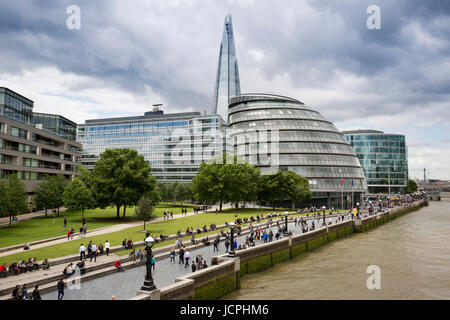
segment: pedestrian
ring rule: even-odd
[[[67,226],[67,219],[65,215],[64,217],[64,228],[68,227]]]
[[[228,253],[230,244],[230,240],[227,238],[225,242],[226,253]]]
[[[155,269],[155,263],[156,261],[153,255],[152,254],[151,261],[151,266],[153,269],[154,271]]]
[[[71,234],[71,237],[70,237],[72,241],[74,234],[74,230],[73,226],[70,230]]]
[[[195,263],[193,263],[191,269],[192,267],[192,272],[195,272],[197,269],[197,267]]]
[[[179,251],[179,264],[184,264],[184,254],[185,252],[184,247],[181,247]]]
[[[67,240],[70,240],[71,235],[71,231],[69,228],[67,235]]]
[[[39,293],[38,285],[36,285],[35,288],[32,293],[32,300],[41,300],[40,291]]]
[[[87,247],[88,254],[88,258],[90,258],[92,253],[92,241],[89,241],[88,248]]]
[[[213,244],[213,252],[218,251],[219,251],[219,247],[217,246],[219,245],[219,241],[216,237]]]
[[[97,252],[97,248],[94,242],[92,245],[91,251],[90,262],[92,262],[92,258],[96,259],[95,260],[96,263]]]
[[[106,240],[105,245],[106,255],[109,256],[110,246],[110,242],[109,244],[108,240]]]
[[[58,282],[57,284],[58,294],[58,300],[62,300],[64,295],[64,282],[62,277]]]
[[[186,269],[189,265],[190,254],[188,249],[187,248],[184,254],[185,267]]]
[[[175,249],[172,247],[170,251],[170,261],[171,263],[175,263]]]
[[[82,238],[83,236],[83,229],[82,225],[79,229],[79,238]]]
[[[12,293],[12,296],[14,300],[19,300],[19,296],[20,286],[18,285],[16,285]]]
[[[86,259],[86,257],[85,253],[86,249],[84,245],[82,243],[79,250],[80,256],[80,261],[84,259],[82,258]]]

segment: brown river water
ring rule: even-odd
[[[224,297],[224,299],[278,300],[325,299],[450,299],[450,201],[443,199],[445,201],[431,201],[429,206],[405,215],[366,233],[352,235],[333,242],[262,272],[241,277],[241,289]],[[380,271],[380,289],[368,289],[366,282],[373,272],[367,273],[367,268],[372,265],[378,266]]]

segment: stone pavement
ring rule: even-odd
[[[63,276],[63,270],[69,263],[51,266],[50,265],[50,269],[46,270],[40,269],[35,271],[29,272],[24,273],[19,275],[10,275],[6,278],[0,278],[0,292],[4,292],[7,288],[11,288],[12,286],[19,285],[27,284],[29,291],[32,291],[33,288],[30,288],[29,284],[40,281],[44,281],[49,278],[56,277],[58,278]],[[108,256],[105,255],[97,257],[97,262],[86,260],[86,268],[109,262],[113,265],[113,262],[118,259],[118,256],[114,254],[111,254]],[[73,263],[74,267],[78,261],[77,261]]]
[[[81,289],[65,290],[64,300],[109,300],[113,296],[117,299],[128,299],[136,296],[136,292],[143,284],[146,271],[144,265],[130,269],[126,269],[125,272],[109,274],[81,283]],[[155,269],[152,273],[155,285],[159,288],[174,283],[175,278],[192,272],[191,267],[185,268],[184,265],[178,263],[178,254],[176,254],[176,262],[172,264],[166,254],[155,255],[156,260]],[[225,247],[222,241],[219,247],[220,252],[214,252],[212,243],[210,246],[203,246],[197,249],[190,250],[191,254],[191,260],[195,260],[196,255],[200,253],[210,266],[211,258],[214,256],[225,253]],[[300,225],[295,226],[293,221],[289,221],[289,230],[296,234],[302,233]],[[57,293],[54,291],[42,295],[43,300],[57,300]],[[308,220],[308,226],[314,220],[317,229],[321,226],[322,218],[320,221],[316,218]],[[237,239],[238,245],[242,245],[245,241],[247,234],[242,234]],[[276,233],[276,221],[271,228],[274,234]],[[262,240],[255,241],[256,246],[263,244]],[[280,226],[284,227],[284,222],[280,222]],[[326,217],[327,224],[330,218]],[[335,218],[333,216],[332,220],[334,224]],[[346,215],[346,221],[350,217]],[[212,240],[213,236],[208,236]]]

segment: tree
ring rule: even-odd
[[[312,199],[312,193],[309,189],[309,183],[307,179],[299,175],[292,171],[288,171],[284,173],[285,177],[284,182],[286,185],[286,191],[285,198],[290,201],[292,210],[294,207],[296,202],[304,202],[308,201]]]
[[[35,192],[35,197],[34,202],[37,207],[45,209],[45,215],[47,215],[47,210],[50,209],[57,208],[59,216],[59,208],[63,206],[63,200],[62,198],[64,190],[67,185],[68,180],[61,174],[54,176],[46,176],[44,181],[40,183]]]
[[[100,155],[100,159],[95,164],[90,181],[95,201],[97,205],[103,208],[110,205],[117,207],[117,218],[120,218],[120,208],[124,206],[123,217],[125,217],[126,211],[126,207],[136,205],[140,198],[150,193],[154,188],[156,183],[155,179],[151,174],[151,170],[149,165],[142,155],[138,155],[137,150],[126,149],[108,149]]]
[[[416,182],[413,180],[409,179],[407,183],[407,185],[405,189],[405,193],[409,194],[412,193],[416,192],[418,190],[418,186]]]
[[[89,208],[91,208],[93,203],[93,199],[91,191],[87,188],[83,181],[78,177],[77,177],[67,185],[63,193],[63,201],[65,206],[70,209],[75,210],[79,210],[82,214],[82,218],[84,218],[84,211]]]
[[[136,208],[135,209],[135,215],[138,219],[142,219],[144,222],[144,230],[146,230],[145,227],[145,222],[149,220],[151,220],[154,207],[153,202],[150,197],[146,196],[143,196],[139,201]]]
[[[4,179],[1,179],[0,182],[0,217],[2,217],[8,214],[7,207],[8,209],[8,200],[9,202],[8,195],[8,190],[9,186],[8,185],[8,181]]]
[[[237,204],[241,201],[252,201],[257,198],[257,194],[259,178],[259,170],[255,168],[251,165],[242,161],[238,161],[237,156],[231,156],[225,153],[220,163],[215,159],[212,163],[208,164],[204,162],[201,164],[200,169],[193,181],[191,187],[192,192],[196,200],[201,202],[205,201],[214,203],[219,201],[219,210],[221,211],[224,202],[232,202]]]
[[[180,206],[182,203],[182,202],[190,198],[190,189],[187,183],[179,183],[175,186],[174,195],[175,200],[180,202]]]
[[[28,195],[25,184],[18,179],[16,174],[11,174],[8,178],[8,180],[2,182],[1,187],[3,195],[0,198],[3,208],[1,210],[9,215],[9,226],[11,226],[12,218],[14,216],[28,211],[28,207],[27,198]]]

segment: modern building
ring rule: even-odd
[[[228,115],[228,107],[231,97],[236,96],[240,94],[240,85],[238,65],[235,47],[231,14],[228,14],[225,19],[222,40],[220,48],[219,58],[216,81],[214,95],[214,99],[213,114],[217,114],[226,120]]]
[[[0,116],[2,116],[22,123],[26,123],[31,124],[32,119],[33,101],[9,89],[4,87],[0,87]]]
[[[57,135],[66,139],[74,141],[76,138],[76,134],[77,124],[74,122],[60,115],[43,113],[33,112],[33,119],[32,121],[35,127],[51,132]]]
[[[62,174],[71,179],[80,173],[77,170],[77,159],[80,155],[82,145],[69,140],[48,131],[36,128],[33,123],[33,101],[7,88],[0,87],[0,178],[7,178],[11,173],[16,173],[19,179],[24,182],[30,195],[46,175],[53,175]]]
[[[78,124],[77,141],[83,145],[81,164],[91,170],[95,163],[106,149],[119,148],[129,148],[137,150],[139,154],[142,154],[151,167],[152,173],[159,182],[190,182],[198,171],[202,161],[207,161],[221,154],[227,148],[225,134],[225,123],[219,115],[202,115],[198,112],[193,112],[166,114],[158,108],[159,104],[153,111],[147,112],[142,116],[122,117],[91,120],[86,120],[84,124]]]
[[[77,167],[77,158],[80,156],[81,144],[60,137],[56,135],[37,128],[31,125],[16,121],[0,115],[0,178],[6,178],[11,174],[15,173],[22,182],[24,182],[30,195],[46,175],[52,175],[63,174],[70,179],[79,174]]]
[[[406,187],[408,179],[408,163],[407,148],[404,135],[398,134],[387,134],[381,131],[373,130],[353,130],[342,132],[355,151],[364,171],[370,193],[382,193],[401,192]]]
[[[360,200],[363,193],[367,192],[367,188],[364,173],[353,149],[336,127],[319,113],[296,99],[270,94],[243,94],[230,99],[228,123],[231,131],[231,143],[235,154],[251,164],[260,168],[263,174],[273,173],[279,169],[283,171],[290,170],[308,179],[310,189],[313,193],[313,204],[347,208],[351,206],[352,197],[354,205]]]

